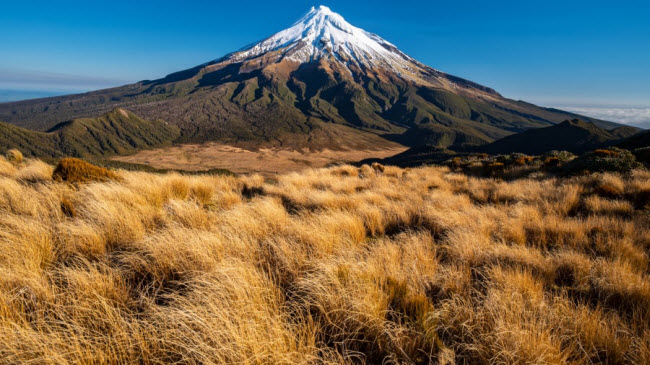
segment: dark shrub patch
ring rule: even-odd
[[[581,156],[573,160],[566,165],[566,172],[570,174],[580,174],[586,172],[616,172],[627,173],[634,169],[642,166],[636,160],[635,156],[629,151],[616,148],[606,150],[597,150]]]
[[[242,196],[248,199],[251,199],[256,196],[263,195],[265,193],[263,188],[258,186],[249,186],[248,184],[244,184],[241,191]]]

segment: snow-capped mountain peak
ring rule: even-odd
[[[342,16],[334,12],[329,8],[322,5],[318,7],[312,7],[309,12],[292,26],[260,42],[233,54],[229,58],[233,61],[241,61],[255,58],[270,52],[276,52],[281,53],[281,58],[304,63],[318,60],[325,57],[330,57],[334,60],[346,64],[351,63],[363,66],[367,68],[384,67],[398,71],[409,70],[414,62],[411,58],[399,51],[395,46],[378,36],[356,27],[347,22]]]

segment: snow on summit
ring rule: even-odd
[[[254,58],[275,51],[280,52],[283,58],[303,63],[314,61],[326,57],[331,57],[335,60],[345,64],[352,63],[371,68],[382,66],[397,71],[409,70],[415,66],[415,61],[400,51],[392,44],[378,36],[356,27],[347,22],[342,16],[334,12],[329,7],[321,6],[313,7],[306,15],[289,28],[279,32],[263,41],[229,56],[231,61],[241,61]]]

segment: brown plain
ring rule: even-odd
[[[303,170],[307,168],[325,167],[331,164],[357,161],[369,158],[385,158],[405,151],[408,148],[397,145],[384,148],[380,150],[335,150],[325,149],[317,151],[274,148],[261,148],[257,150],[251,150],[223,144],[212,143],[204,144],[189,144],[151,150],[144,150],[129,156],[116,156],[111,159],[118,161],[148,165],[154,168],[193,171],[207,170],[217,168],[226,169],[236,173],[259,173],[265,175]]]

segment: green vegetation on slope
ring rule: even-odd
[[[145,120],[130,112],[121,109],[117,109],[96,118],[83,118],[61,123],[47,133],[32,131],[4,123],[0,123],[0,152],[15,148],[30,156],[46,158],[57,158],[69,156],[92,158],[131,153],[140,149],[160,146],[170,144],[179,134],[178,128],[162,122]]]
[[[650,130],[647,130],[636,134],[626,139],[619,144],[618,145],[619,147],[631,150],[646,148],[650,147]]]
[[[504,138],[493,143],[480,148],[480,152],[495,153],[508,153],[517,152],[531,154],[540,154],[552,150],[566,150],[575,153],[580,153],[614,144],[619,141],[625,136],[629,136],[637,130],[633,129],[624,129],[618,128],[612,132],[599,127],[592,123],[574,119],[551,127],[534,129]]]

